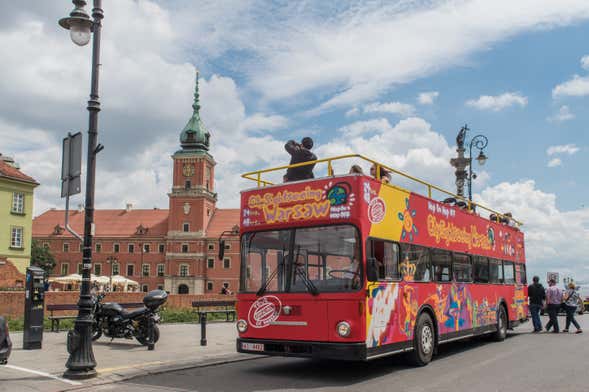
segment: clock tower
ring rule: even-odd
[[[214,168],[216,163],[209,153],[210,133],[205,127],[200,117],[200,107],[198,79],[199,75],[197,70],[193,107],[193,114],[179,136],[181,148],[171,157],[174,161],[173,168],[173,183],[172,190],[169,194],[169,208],[170,214],[168,231],[170,235],[176,232],[197,234],[201,236],[205,235],[208,224],[214,212],[217,199],[217,195],[214,189]]]

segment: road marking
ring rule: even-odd
[[[80,382],[70,380],[60,377],[47,373],[34,370],[21,367],[8,364],[9,365],[4,365],[4,367],[22,371],[38,375],[44,377],[53,379],[66,383],[73,385],[82,385],[82,383]]]

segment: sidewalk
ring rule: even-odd
[[[207,324],[207,346],[200,346],[200,324],[160,324],[160,338],[153,351],[148,351],[146,346],[141,346],[136,340],[116,339],[111,342],[110,338],[103,337],[93,343],[93,350],[97,365],[98,377],[89,380],[74,382],[60,378],[65,369],[65,364],[69,356],[66,349],[66,332],[55,333],[44,332],[42,350],[22,350],[22,333],[10,333],[14,346],[7,366],[0,366],[0,391],[58,391],[123,380],[137,376],[171,370],[256,358],[249,355],[235,353],[235,342],[237,335],[235,323],[220,323]]]

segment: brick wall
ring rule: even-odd
[[[25,275],[19,272],[17,268],[10,261],[5,258],[0,258],[0,288],[7,288],[24,287]]]
[[[24,292],[0,292],[0,315],[12,318],[19,318],[23,317],[24,307]],[[203,300],[234,300],[236,296],[216,295],[209,294],[201,295],[179,295],[169,294],[166,306],[167,309],[192,309],[192,301]],[[47,292],[45,298],[45,304],[73,304],[77,303],[79,296],[79,292]],[[118,302],[122,303],[129,302],[141,302],[145,294],[140,292],[134,293],[108,293],[104,300],[106,302]],[[71,311],[69,314],[76,314],[78,311]],[[68,311],[59,313],[64,315],[68,314]]]

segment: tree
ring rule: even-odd
[[[31,265],[39,267],[44,270],[46,275],[50,275],[56,265],[55,259],[49,250],[49,249],[42,246],[37,241],[33,240],[31,248]]]

